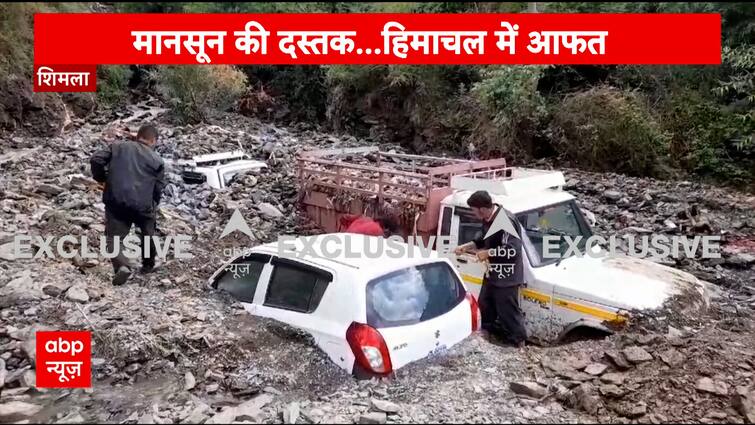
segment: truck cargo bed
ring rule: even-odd
[[[432,235],[437,227],[441,200],[451,193],[451,176],[505,167],[506,163],[504,158],[482,161],[474,161],[428,156],[401,154],[381,151],[375,147],[305,151],[298,157],[298,171],[300,198],[308,216],[328,232],[339,231],[338,225],[340,216],[347,214],[361,214],[372,216],[388,213],[400,218],[405,235],[416,233],[425,236]]]

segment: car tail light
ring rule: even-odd
[[[346,338],[358,363],[367,370],[380,374],[387,374],[392,372],[392,365],[388,348],[381,334],[375,329],[367,325],[354,322],[351,324],[346,333]]]
[[[466,297],[470,305],[471,313],[472,332],[475,332],[479,330],[480,322],[481,320],[479,307],[477,302],[474,296],[469,292]]]

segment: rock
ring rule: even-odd
[[[59,186],[47,183],[43,183],[36,186],[36,192],[47,194],[52,196],[56,196],[61,193],[62,193],[66,190]]]
[[[69,93],[61,93],[61,97],[63,101],[69,108],[72,113],[76,116],[82,118],[86,117],[95,111],[97,104],[96,99],[93,93],[85,92],[73,92]]]
[[[637,364],[653,360],[653,356],[641,347],[635,346],[631,346],[624,349],[622,353],[629,363],[633,364]]]
[[[637,339],[638,344],[643,345],[652,345],[658,342],[661,338],[659,335],[655,334],[648,334],[644,335],[640,335]]]
[[[207,405],[202,403],[195,407],[191,412],[181,423],[186,424],[199,424],[203,423],[208,420],[209,416],[208,417],[209,408]]]
[[[42,137],[52,137],[60,135],[64,127],[71,122],[67,109],[58,93],[34,92],[31,82],[24,78],[8,77],[0,81],[0,128],[5,128],[9,130],[19,129],[23,126],[31,135]]]
[[[0,389],[4,388],[6,377],[7,379],[8,372],[6,369],[6,364],[4,360],[0,358]]]
[[[42,299],[45,295],[41,289],[41,284],[31,279],[31,270],[25,270],[17,277],[9,282],[0,289],[0,308],[4,308],[24,302]]]
[[[88,422],[77,412],[73,412],[53,423],[58,424],[77,424],[84,423]]]
[[[265,387],[263,390],[264,393],[272,394],[275,395],[280,396],[282,393],[274,388],[272,387]]]
[[[371,401],[371,405],[373,409],[379,412],[383,412],[387,414],[395,414],[399,413],[401,409],[400,406],[394,403],[373,398]]]
[[[647,406],[645,402],[641,402],[634,405],[623,405],[616,409],[619,415],[629,419],[635,419],[639,418],[643,416],[647,413]]]
[[[596,415],[601,403],[599,398],[595,393],[594,387],[588,383],[584,383],[570,391],[568,398],[568,402],[572,407],[581,409],[592,415]]]
[[[548,392],[546,388],[535,382],[511,382],[509,386],[512,391],[516,394],[522,395],[536,399],[540,399],[546,396]]]
[[[7,261],[13,261],[16,259],[15,252],[15,243],[7,243],[0,245],[0,259]]]
[[[603,197],[608,201],[614,203],[618,201],[622,198],[622,194],[620,192],[612,190],[608,190],[604,192],[603,193]]]
[[[626,391],[615,385],[610,384],[606,385],[601,385],[599,388],[600,393],[606,397],[619,398],[623,397],[626,393]]]
[[[36,364],[36,336],[37,335],[33,334],[26,340],[21,344],[21,349],[23,353],[32,365]]]
[[[187,371],[185,375],[185,381],[184,390],[189,391],[193,389],[196,385],[196,380],[193,374],[192,373]]]
[[[380,412],[370,412],[360,416],[358,422],[360,424],[383,424],[387,423],[387,417],[386,413]]]
[[[320,423],[322,419],[325,415],[325,413],[323,410],[314,408],[302,413],[305,419],[311,423]]]
[[[141,368],[141,364],[134,362],[136,363],[132,363],[126,367],[124,371],[129,374],[134,374],[138,372]]]
[[[625,382],[625,377],[623,374],[615,373],[608,373],[600,376],[600,381],[606,384],[621,385]]]
[[[36,388],[36,374],[34,370],[26,370],[19,379],[19,381],[22,387],[32,388]]]
[[[585,373],[586,373],[593,376],[599,376],[603,374],[606,370],[608,366],[601,363],[592,363],[585,368]]]
[[[231,407],[226,409],[209,419],[206,423],[211,424],[221,424],[230,423],[236,421],[247,421],[260,422],[261,420],[262,409],[273,400],[272,396],[266,394],[262,394],[235,407]]]
[[[300,414],[300,407],[299,403],[293,402],[288,405],[282,412],[283,420],[284,424],[296,424]]]
[[[732,255],[725,259],[725,264],[739,268],[748,268],[755,264],[755,255],[747,253],[741,252]]]
[[[85,303],[89,302],[89,296],[87,292],[83,287],[79,286],[73,286],[66,291],[66,298],[72,301],[81,303]]]
[[[743,386],[736,387],[735,395],[732,399],[732,405],[736,410],[739,413],[751,424],[755,424],[755,385],[749,387]]]
[[[33,416],[42,410],[43,406],[19,401],[12,401],[6,403],[0,404],[0,422],[6,423],[23,420]]]
[[[263,215],[274,218],[283,217],[283,215],[276,207],[269,203],[263,202],[258,205],[258,208]]]
[[[219,384],[215,383],[213,383],[206,386],[206,392],[209,394],[217,392],[219,388]]]
[[[672,348],[660,353],[660,357],[663,362],[670,367],[675,367],[679,366],[686,360],[685,356],[675,349]]]
[[[707,377],[703,377],[698,380],[696,384],[696,389],[699,391],[718,395],[723,396],[727,396],[729,390],[728,386],[725,382],[719,381],[715,381],[712,379]]]
[[[625,370],[631,368],[630,364],[624,356],[623,354],[613,350],[609,350],[604,352],[605,357],[607,357],[617,368],[621,370]]]

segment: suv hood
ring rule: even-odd
[[[629,257],[616,257],[594,258],[586,256],[566,258],[558,266],[547,266],[534,271],[538,277],[555,285],[557,293],[625,310],[660,309],[668,299],[675,296],[684,296],[686,305],[696,310],[707,308],[709,301],[706,284],[689,273],[646,260]]]

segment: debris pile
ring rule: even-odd
[[[569,171],[570,190],[578,194],[583,206],[597,215],[599,232],[652,230],[690,228],[703,234],[725,234],[727,245],[740,248],[739,254],[726,253],[721,261],[699,260],[675,264],[722,286],[709,316],[674,330],[665,317],[649,317],[637,323],[631,334],[552,347],[530,347],[525,352],[492,344],[477,334],[444,354],[402,368],[392,380],[357,381],[346,375],[312,344],[310,337],[280,324],[253,317],[225,295],[206,289],[207,278],[239,249],[276,239],[280,234],[310,234],[318,230],[297,213],[298,196],[294,157],[303,149],[363,146],[366,141],[321,133],[304,126],[280,128],[246,117],[231,114],[210,125],[176,126],[161,120],[165,110],[152,100],[106,115],[74,120],[65,135],[46,138],[14,136],[0,143],[0,421],[75,423],[94,421],[125,423],[221,423],[225,422],[306,423],[492,422],[665,421],[752,421],[755,400],[753,319],[755,295],[747,241],[752,241],[755,228],[747,196],[703,186]],[[89,157],[99,146],[134,132],[142,121],[157,121],[160,132],[159,153],[168,161],[169,180],[157,225],[163,235],[190,235],[192,259],[169,258],[153,275],[135,275],[127,286],[111,286],[112,269],[106,257],[86,255],[80,242],[65,241],[64,248],[77,254],[68,259],[46,253],[64,234],[97,242],[104,233],[101,192],[89,175]],[[49,390],[36,388],[35,334],[37,330],[84,329],[93,331],[93,390]],[[258,174],[240,175],[224,190],[184,183],[170,162],[198,155],[240,149],[270,166]],[[252,230],[252,238],[237,232],[219,238],[234,209],[240,211]],[[14,242],[19,235],[29,236],[33,259],[17,257]]]

